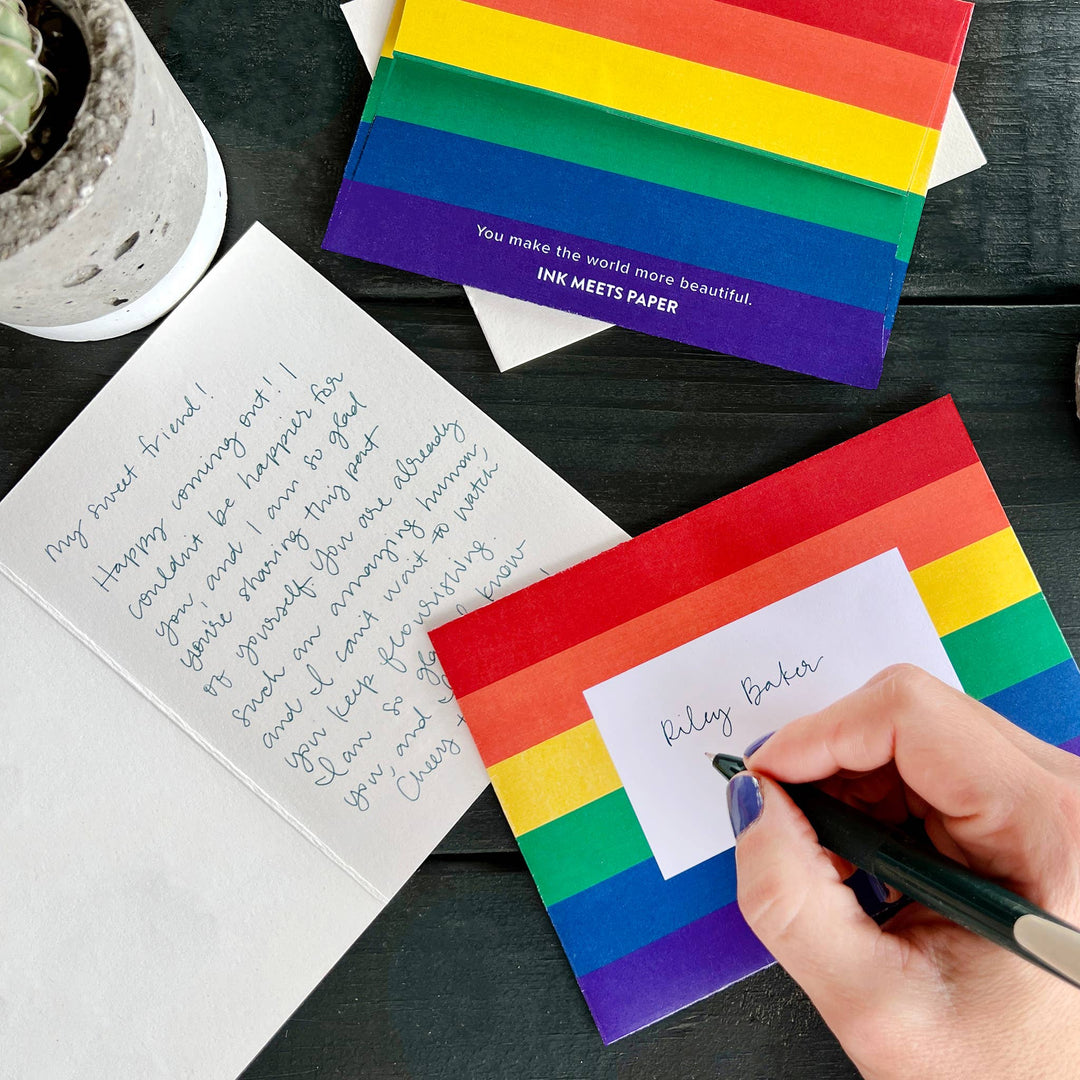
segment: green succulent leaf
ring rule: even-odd
[[[18,156],[26,146],[27,138],[39,116],[51,78],[40,62],[41,40],[37,30],[29,25],[26,10],[21,0],[0,0],[0,162],[7,162]]]

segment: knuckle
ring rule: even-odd
[[[921,668],[909,663],[898,663],[888,667],[881,672],[879,677],[883,690],[896,705],[905,706],[923,699],[934,684],[933,678]]]
[[[920,721],[924,721],[927,716],[940,714],[943,709],[955,710],[957,703],[953,699],[954,691],[924,670],[910,663],[901,663],[886,668],[881,674],[881,680],[876,688],[879,720],[898,731]]]
[[[955,776],[951,782],[948,803],[948,816],[954,818],[965,818],[980,815],[986,828],[996,827],[997,818],[1008,821],[1012,808],[1012,797],[1008,782],[1004,780],[994,791],[988,791],[983,777],[963,776]]]
[[[1080,786],[1067,782],[1060,782],[1055,785],[1057,792],[1058,812],[1066,825],[1068,832],[1074,835],[1080,835]]]

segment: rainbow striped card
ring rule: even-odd
[[[961,686],[969,693],[1042,738],[1080,753],[1080,674],[950,398],[932,403],[433,631],[431,637],[515,835],[605,1043],[624,1036],[767,965],[772,960],[747,927],[736,906],[734,860],[729,848],[665,879],[584,696],[586,691],[792,595],[897,548]],[[716,791],[717,828],[723,829],[723,784]]]
[[[972,7],[961,0],[637,0],[406,0],[395,14],[325,239],[327,248],[771,364],[862,386],[877,385]]]

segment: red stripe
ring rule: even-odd
[[[724,0],[734,5],[840,33],[954,65],[959,62],[974,5],[956,0],[922,0],[900,4],[894,0]]]
[[[471,0],[483,6],[810,93],[939,130],[942,125],[955,70],[951,65],[810,25],[752,10],[745,6],[713,0],[680,0],[657,18],[657,0],[621,0],[582,5],[581,0]]]
[[[504,599],[432,631],[430,635],[456,695],[461,698],[485,686],[864,513],[979,461],[951,398],[942,398],[760,481]],[[567,597],[577,598],[569,610]]]
[[[973,464],[672,601],[457,700],[487,768],[588,720],[591,715],[583,690],[895,547],[910,571],[1008,527],[1008,520],[981,464]]]

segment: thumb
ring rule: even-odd
[[[844,885],[831,857],[818,843],[813,828],[781,787],[766,777],[746,772],[737,774],[728,785],[728,804],[736,837],[738,904],[747,923],[777,960],[804,989],[829,1025],[835,1027],[853,1008],[864,1009],[902,966],[895,941],[866,916],[851,890]]]
[[[979,873],[999,879],[1034,902],[1068,918],[1080,894],[1080,860],[1076,856],[1076,838],[1080,825],[1080,790],[1064,768],[1048,768],[1046,758],[1060,752],[1048,747],[1038,760],[1027,752],[1011,725],[978,702],[918,669],[903,664],[881,673],[864,686],[817,713],[800,718],[780,729],[752,755],[753,769],[796,783],[896,769],[910,810],[924,821],[932,842],[946,854],[968,864]]]

